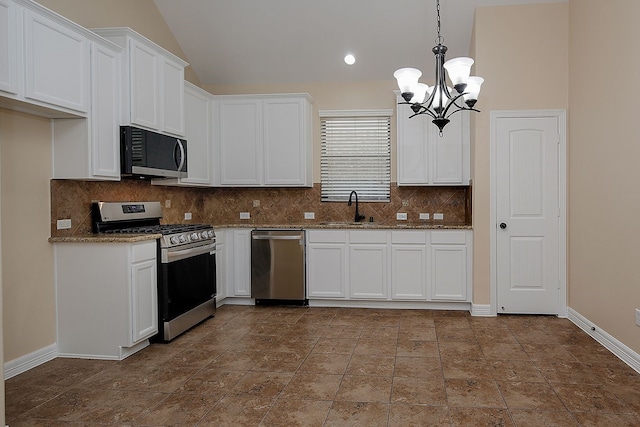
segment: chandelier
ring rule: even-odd
[[[441,137],[444,127],[450,122],[449,117],[456,112],[467,110],[480,112],[474,108],[484,79],[477,76],[470,76],[470,69],[474,62],[473,58],[463,57],[454,58],[444,62],[447,47],[443,45],[444,39],[441,35],[440,12],[440,1],[437,0],[437,29],[436,46],[432,48],[436,61],[436,72],[435,85],[431,87],[418,81],[423,72],[414,68],[401,68],[394,72],[394,76],[397,80],[404,101],[399,104],[410,104],[413,113],[410,117],[418,115],[427,114],[433,118],[432,122],[439,128]],[[453,86],[453,90],[446,85],[445,69]]]

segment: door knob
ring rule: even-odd
[[[503,228],[503,230],[507,228],[507,224],[503,222],[501,223],[499,224],[501,225],[499,225],[502,230]]]

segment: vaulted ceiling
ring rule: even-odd
[[[187,57],[202,84],[237,84],[360,81],[393,79],[392,73],[400,67],[416,67],[423,71],[425,79],[433,79],[435,66],[431,49],[435,45],[436,31],[436,0],[191,0],[187,1],[153,0],[157,6]],[[559,2],[568,0],[441,0],[441,33],[448,48],[447,58],[469,55],[469,50],[475,9],[480,6]],[[342,59],[348,52],[356,56],[356,64],[349,66]]]

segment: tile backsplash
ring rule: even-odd
[[[347,202],[320,202],[320,184],[315,184],[313,188],[200,188],[151,185],[150,181],[124,180],[119,182],[58,180],[51,180],[51,236],[83,235],[91,233],[91,201],[161,201],[163,208],[163,223],[210,223],[214,225],[253,225],[260,226],[292,224],[297,226],[325,222],[352,221],[354,213],[354,206],[347,206]],[[373,216],[374,222],[391,226],[401,223],[420,223],[458,225],[471,225],[471,187],[399,187],[392,182],[390,202],[360,202],[359,211],[368,219]],[[68,230],[56,230],[56,221],[61,219],[72,219],[72,228]],[[396,213],[407,213],[407,221],[396,221]],[[315,220],[304,220],[304,212],[314,212]],[[429,221],[419,220],[419,213],[429,213]],[[443,213],[444,220],[433,220],[434,213]],[[240,212],[249,212],[250,219],[240,219]],[[193,214],[190,221],[183,220],[186,212]]]

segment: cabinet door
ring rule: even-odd
[[[185,84],[184,88],[185,122],[185,136],[187,141],[188,177],[181,180],[182,183],[187,183],[197,185],[212,185],[212,170],[211,165],[213,160],[212,151],[211,125],[211,104],[210,97],[188,84]]]
[[[90,118],[91,122],[91,141],[86,142],[91,145],[92,175],[96,177],[120,178],[120,138],[119,134],[120,102],[120,84],[121,74],[119,53],[94,43],[92,47],[92,109]]]
[[[358,299],[385,299],[387,296],[387,245],[372,245],[352,244],[349,248],[349,286],[351,298]]]
[[[184,92],[184,67],[166,58],[162,59],[162,72],[160,89],[161,93],[163,110],[162,111],[162,131],[180,136],[184,136],[185,132]]]
[[[429,165],[428,132],[427,125],[435,127],[427,117],[423,116],[417,116],[409,119],[412,112],[409,106],[401,104],[397,106],[397,157],[398,161],[397,166],[398,175],[397,179],[398,185],[423,185],[429,183]],[[402,101],[402,97],[398,97],[398,102]]]
[[[451,122],[445,127],[442,137],[439,134],[439,129],[430,123],[429,137],[430,139],[432,166],[432,184],[468,184],[468,173],[465,180],[465,175],[464,171],[465,159],[464,149],[469,147],[465,145],[465,133],[464,122],[468,117],[468,112],[459,112],[450,117]]]
[[[392,245],[392,258],[391,267],[392,271],[391,286],[393,299],[414,300],[426,300],[427,296],[427,291],[426,246],[423,244],[419,245]]]
[[[132,303],[131,307],[132,329],[131,334],[132,343],[148,338],[158,332],[158,312],[156,266],[156,260],[149,260],[132,264],[131,271],[131,299]]]
[[[221,241],[221,235],[224,234],[217,231],[216,234],[216,300],[217,304],[227,296],[227,264],[225,246],[223,241]]]
[[[346,298],[346,259],[345,244],[335,244],[309,244],[307,256],[307,294],[309,298]]]
[[[463,301],[467,300],[467,248],[463,245],[435,245],[431,244],[431,285],[432,293],[431,298],[434,300],[446,300]]]
[[[293,98],[289,99],[264,99],[263,107],[264,184],[271,186],[300,186],[307,185],[307,132],[306,128],[307,122],[305,115],[305,100]]]
[[[262,161],[261,112],[261,101],[254,99],[241,99],[239,100],[221,100],[219,104],[219,120],[217,124],[219,129],[221,185],[255,186],[261,184],[263,172]]]
[[[159,62],[161,58],[154,50],[132,39],[129,46],[130,64],[130,112],[131,116],[129,119],[132,124],[141,126],[156,130],[160,129],[159,123],[160,113],[160,101],[158,88],[160,84],[160,78],[159,73],[160,67]]]
[[[61,107],[85,113],[89,111],[90,89],[90,42],[82,35],[77,33],[30,10],[25,10],[25,36],[26,98]]]
[[[15,3],[9,0],[0,0],[0,91],[16,95],[18,93],[17,72],[18,59],[17,54],[17,47],[18,43],[17,38],[18,33],[16,26],[17,20]]]
[[[251,261],[250,252],[251,237],[250,235],[251,229],[245,230],[233,230],[233,245],[234,251],[233,256],[234,278],[234,296],[251,296],[250,259]]]

